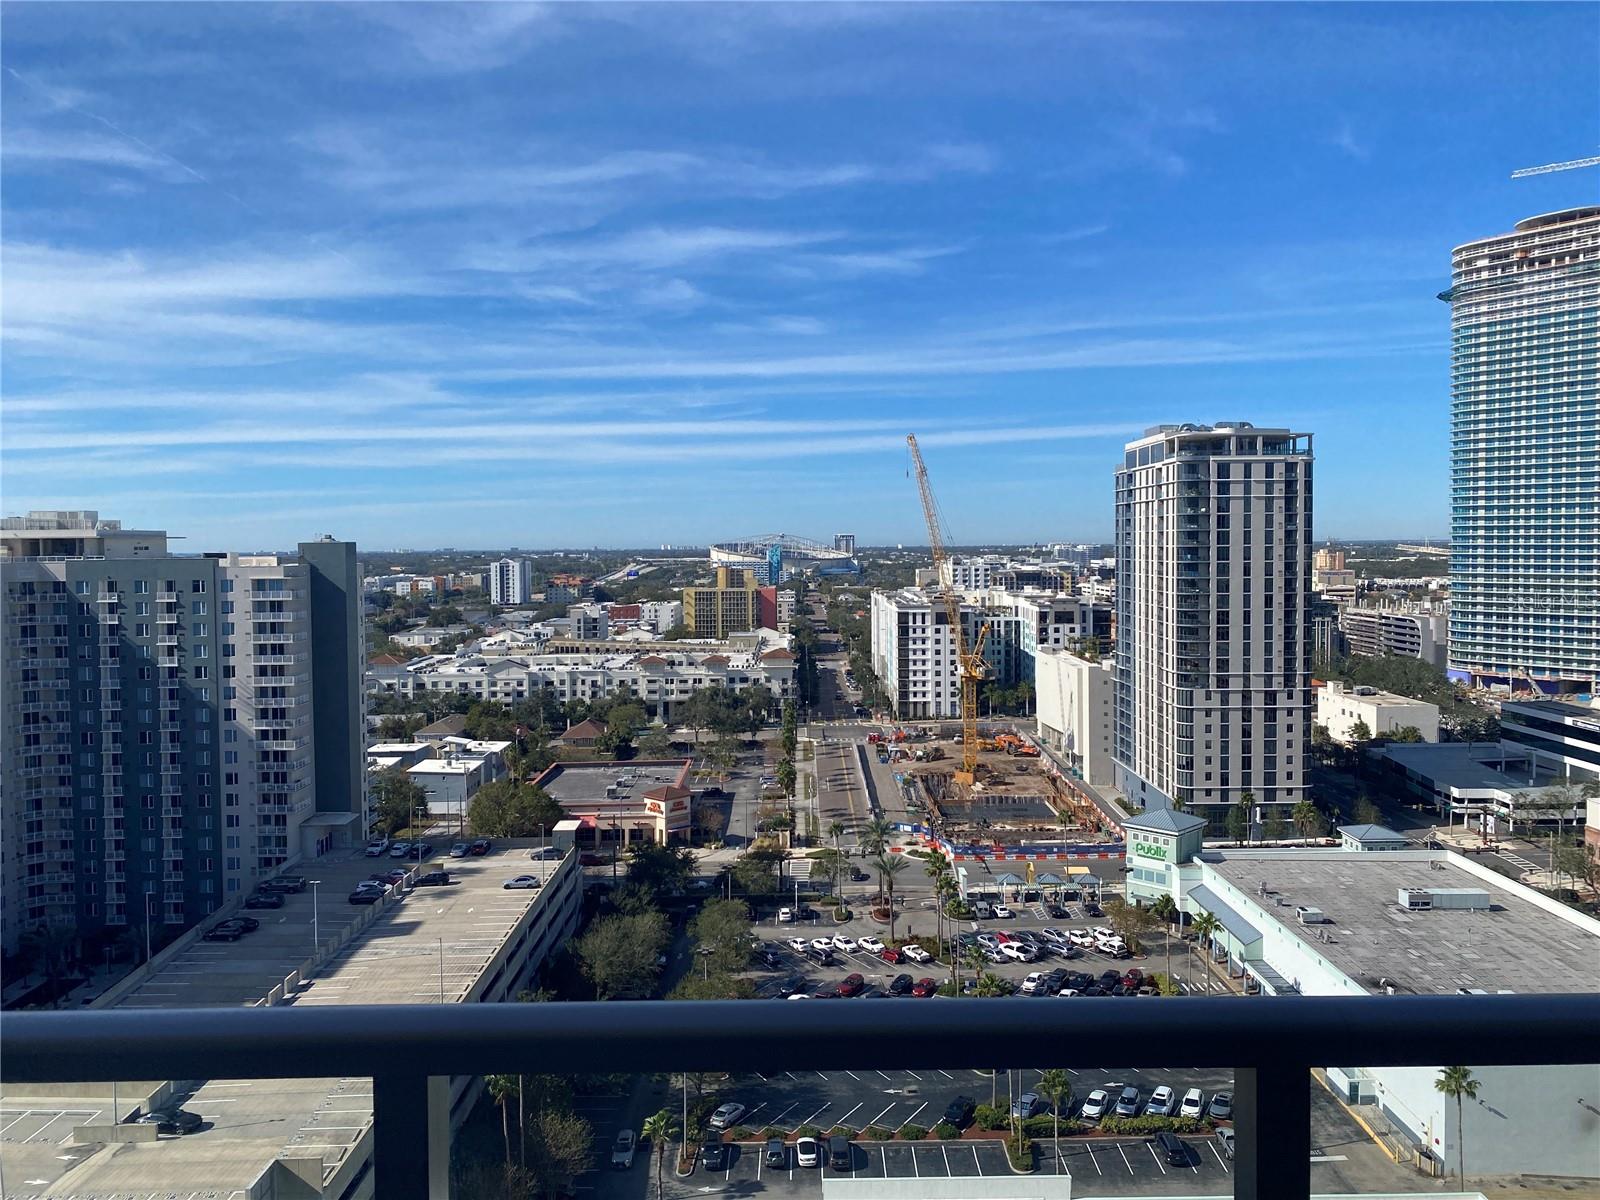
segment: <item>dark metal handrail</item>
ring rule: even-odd
[[[102,1080],[112,1065],[121,1078],[261,1078],[371,1076],[374,1080],[376,1194],[403,1199],[442,1196],[438,1161],[430,1188],[428,1119],[444,1120],[431,1077],[506,1073],[639,1072],[819,1068],[1054,1066],[1229,1067],[1235,1070],[1236,1197],[1309,1196],[1310,1068],[1323,1065],[1394,1066],[1586,1064],[1600,1062],[1600,995],[1199,998],[1155,1002],[1078,998],[1069,1003],[994,1002],[916,1003],[648,1002],[104,1011],[0,1014],[0,1079],[9,1084]]]

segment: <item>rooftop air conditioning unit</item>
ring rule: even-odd
[[[1401,888],[1398,894],[1398,903],[1400,907],[1409,911],[1422,911],[1431,910],[1433,906],[1433,898],[1429,889]]]
[[[1295,911],[1298,922],[1303,925],[1323,924],[1327,919],[1320,908],[1310,906],[1297,906]]]

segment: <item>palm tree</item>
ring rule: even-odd
[[[840,850],[840,842],[843,834],[846,830],[846,825],[840,820],[836,819],[829,824],[828,832],[834,843],[835,850]]]
[[[971,972],[974,979],[978,979],[981,975],[985,961],[981,950],[976,946],[970,946],[966,950],[956,957],[959,963],[966,966]],[[959,973],[959,968],[955,972],[955,986],[957,996],[961,995]]]
[[[1458,1114],[1457,1146],[1458,1152],[1458,1172],[1463,1190],[1466,1184],[1464,1169],[1464,1098],[1477,1099],[1480,1082],[1473,1077],[1469,1068],[1462,1066],[1453,1066],[1442,1069],[1434,1087],[1438,1092],[1455,1100]]]
[[[1208,980],[1211,972],[1211,945],[1213,937],[1221,927],[1220,921],[1211,912],[1203,911],[1192,921],[1192,927],[1203,950],[1203,959]]]
[[[502,1116],[502,1128],[504,1145],[505,1163],[509,1167],[511,1163],[511,1150],[509,1138],[509,1103],[517,1088],[517,1077],[505,1074],[497,1074],[486,1077],[485,1081],[490,1097],[500,1108]]]
[[[942,949],[943,943],[943,929],[944,917],[942,891],[944,882],[950,869],[949,861],[938,851],[931,851],[925,865],[925,872],[933,881],[935,897],[936,923],[936,939]]]
[[[880,853],[874,864],[880,878],[880,896],[886,893],[889,916],[889,925],[892,943],[894,939],[895,914],[894,903],[894,878],[908,867],[907,861],[902,857]]]
[[[651,1145],[651,1153],[655,1166],[658,1200],[662,1200],[664,1188],[663,1175],[663,1163],[666,1149],[668,1144],[678,1131],[673,1112],[664,1108],[646,1120],[641,1131],[644,1138],[649,1140]]]
[[[891,823],[880,816],[875,816],[866,823],[857,837],[864,853],[869,856],[876,856],[882,854],[893,831]]]
[[[1166,976],[1169,983],[1171,979],[1171,957],[1172,927],[1179,915],[1177,906],[1169,894],[1164,894],[1156,898],[1151,907],[1152,913],[1164,922],[1164,941],[1167,971]]]
[[[1063,1098],[1070,1097],[1072,1089],[1071,1079],[1067,1071],[1060,1069],[1047,1069],[1041,1073],[1038,1085],[1038,1090],[1050,1100],[1054,1119],[1054,1140],[1059,1172],[1060,1159],[1059,1136],[1059,1125]]]
[[[1302,838],[1320,835],[1323,824],[1321,813],[1310,800],[1302,800],[1295,805],[1291,817],[1293,825]]]

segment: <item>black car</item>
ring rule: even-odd
[[[222,923],[202,934],[202,940],[209,942],[233,942],[239,940],[246,932],[240,927],[231,925],[227,923]]]
[[[253,932],[260,927],[260,920],[246,916],[234,916],[223,923],[240,927],[246,933]]]
[[[1189,1166],[1189,1147],[1183,1140],[1173,1133],[1162,1131],[1154,1136],[1155,1147],[1170,1166]]]
[[[451,882],[451,877],[447,871],[439,870],[420,875],[413,883],[414,887],[448,886]]]
[[[812,961],[823,966],[831,965],[833,961],[833,952],[829,949],[808,945],[805,951],[805,956]]]
[[[188,1110],[176,1108],[154,1110],[140,1115],[133,1123],[140,1124],[155,1124],[159,1134],[187,1134],[199,1131],[204,1123],[200,1115]]]
[[[855,882],[864,882],[869,880],[870,876],[857,868],[852,868],[851,875],[851,880]]]
[[[963,1128],[972,1120],[975,1110],[976,1103],[973,1098],[959,1094],[948,1104],[944,1114],[943,1120],[958,1128]]]
[[[904,996],[909,994],[914,983],[910,974],[899,974],[891,981],[886,990],[889,996]]]
[[[794,977],[779,984],[775,991],[776,995],[785,998],[795,994],[804,994],[807,990],[808,984],[804,978]]]
[[[384,897],[384,890],[376,884],[368,886],[359,886],[349,894],[348,902],[353,905],[369,905],[378,903]]]
[[[264,893],[299,893],[304,891],[307,885],[307,881],[304,876],[288,875],[281,875],[267,880],[258,885],[257,890]]]
[[[256,893],[245,899],[243,907],[250,909],[275,909],[282,908],[286,902],[282,893]]]
[[[759,951],[756,957],[761,964],[770,969],[779,969],[785,964],[781,955],[775,950],[769,948]]]
[[[413,860],[420,860],[433,854],[434,848],[431,843],[422,842],[413,844],[409,850],[406,857]]]
[[[492,845],[491,841],[487,839],[479,839],[474,841],[469,845],[468,852],[472,856],[482,856],[488,853]]]
[[[835,1135],[830,1137],[828,1141],[829,1153],[829,1166],[836,1171],[850,1171],[852,1163],[852,1156],[851,1145],[848,1139],[841,1135]]]
[[[703,1143],[700,1155],[701,1165],[708,1170],[720,1170],[724,1168],[726,1161],[726,1148],[720,1140],[708,1140]]]
[[[1086,917],[1091,918],[1102,918],[1104,915],[1102,908],[1097,904],[1091,902],[1084,905],[1084,912]]]
[[[1064,920],[1068,919],[1068,911],[1059,904],[1051,903],[1046,906],[1046,911],[1050,919],[1055,920]]]

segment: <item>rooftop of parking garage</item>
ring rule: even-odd
[[[1543,993],[1600,992],[1600,923],[1459,856],[1439,851],[1372,852],[1264,850],[1212,852],[1204,856],[1209,869],[1250,897],[1252,911],[1239,913],[1249,922],[1275,921],[1335,969],[1373,993],[1383,993],[1382,979],[1403,993],[1452,994],[1460,989]],[[1400,889],[1479,889],[1489,894],[1488,910],[1445,909],[1409,911],[1398,904]],[[1303,925],[1296,916],[1299,906],[1320,910],[1327,923]]]

